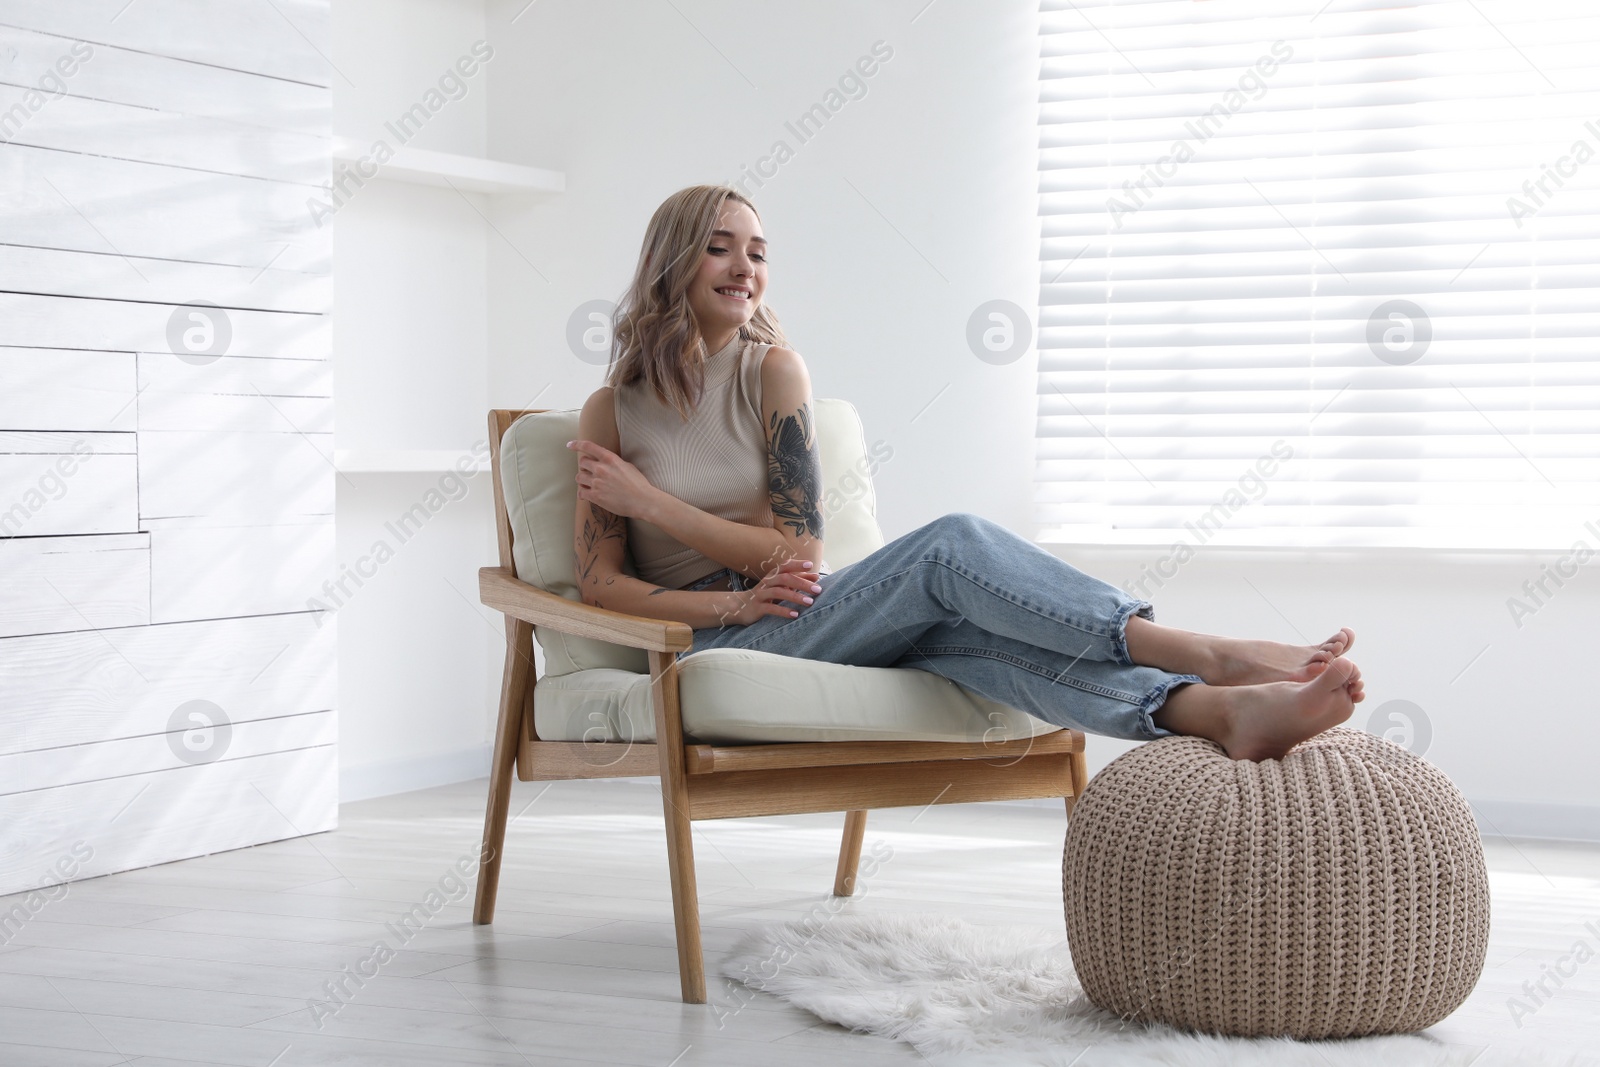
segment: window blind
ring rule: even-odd
[[[1045,0],[1041,7],[1039,400],[1036,511],[1043,541],[1460,547],[1600,547],[1600,191],[1600,8],[1573,0],[1416,2],[1247,0]]]

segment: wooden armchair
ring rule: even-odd
[[[480,600],[505,615],[507,648],[474,911],[475,923],[492,922],[513,776],[525,781],[660,776],[683,1002],[705,1003],[706,988],[690,822],[694,820],[835,811],[846,813],[833,893],[847,897],[853,891],[868,808],[1063,796],[1068,812],[1087,781],[1083,734],[1045,723],[922,671],[826,664],[762,652],[714,648],[678,660],[693,644],[689,625],[591,607],[579,599],[571,570],[576,458],[563,444],[576,435],[577,411],[494,411],[488,419],[500,565],[480,570]],[[881,546],[859,418],[847,401],[816,401],[825,487],[851,486],[830,513],[827,555],[837,569]],[[534,636],[545,650],[547,689],[535,714]],[[789,710],[770,693],[808,689]],[[739,687],[750,679],[765,699],[745,699]],[[823,713],[813,694],[826,691],[831,699]],[[833,715],[833,725],[813,721],[818,714]]]

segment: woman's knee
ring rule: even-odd
[[[959,544],[965,546],[985,540],[989,520],[968,512],[952,512],[940,516],[925,524],[919,531],[921,542],[928,547],[937,549]]]
[[[985,517],[969,512],[952,512],[942,517],[943,526],[941,531],[947,540],[958,540],[975,547],[987,546],[995,542],[997,534],[1007,532],[1000,525]]]
[[[932,521],[928,526],[936,528],[938,532],[945,534],[969,533],[981,530],[990,521],[971,512],[949,512]]]

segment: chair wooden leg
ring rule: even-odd
[[[487,924],[493,921],[515,761],[529,687],[533,682],[534,670],[532,642],[534,629],[528,622],[506,617],[507,650],[491,768],[474,910],[474,923]]]
[[[1078,799],[1088,784],[1086,756],[1084,751],[1069,753],[1069,765],[1072,793],[1065,798],[1066,816],[1070,819]]]
[[[853,895],[867,816],[867,810],[847,811],[833,892],[835,896],[847,897]]]
[[[675,653],[650,651],[649,655],[660,767],[660,778],[683,1003],[706,1004],[707,996],[688,796],[688,789],[680,712],[678,704],[678,683]]]

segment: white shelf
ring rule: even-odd
[[[464,473],[477,473],[489,470],[489,461],[470,452],[442,450],[358,450],[336,449],[334,455],[335,469],[344,473],[374,473],[441,472],[458,470],[458,462],[464,458],[472,463]]]
[[[565,172],[513,164],[479,157],[400,146],[390,160],[378,166],[376,177],[491,194],[539,192],[553,194],[565,192]],[[333,144],[334,160],[352,164],[364,158],[371,160],[373,147],[350,138],[335,136]]]

